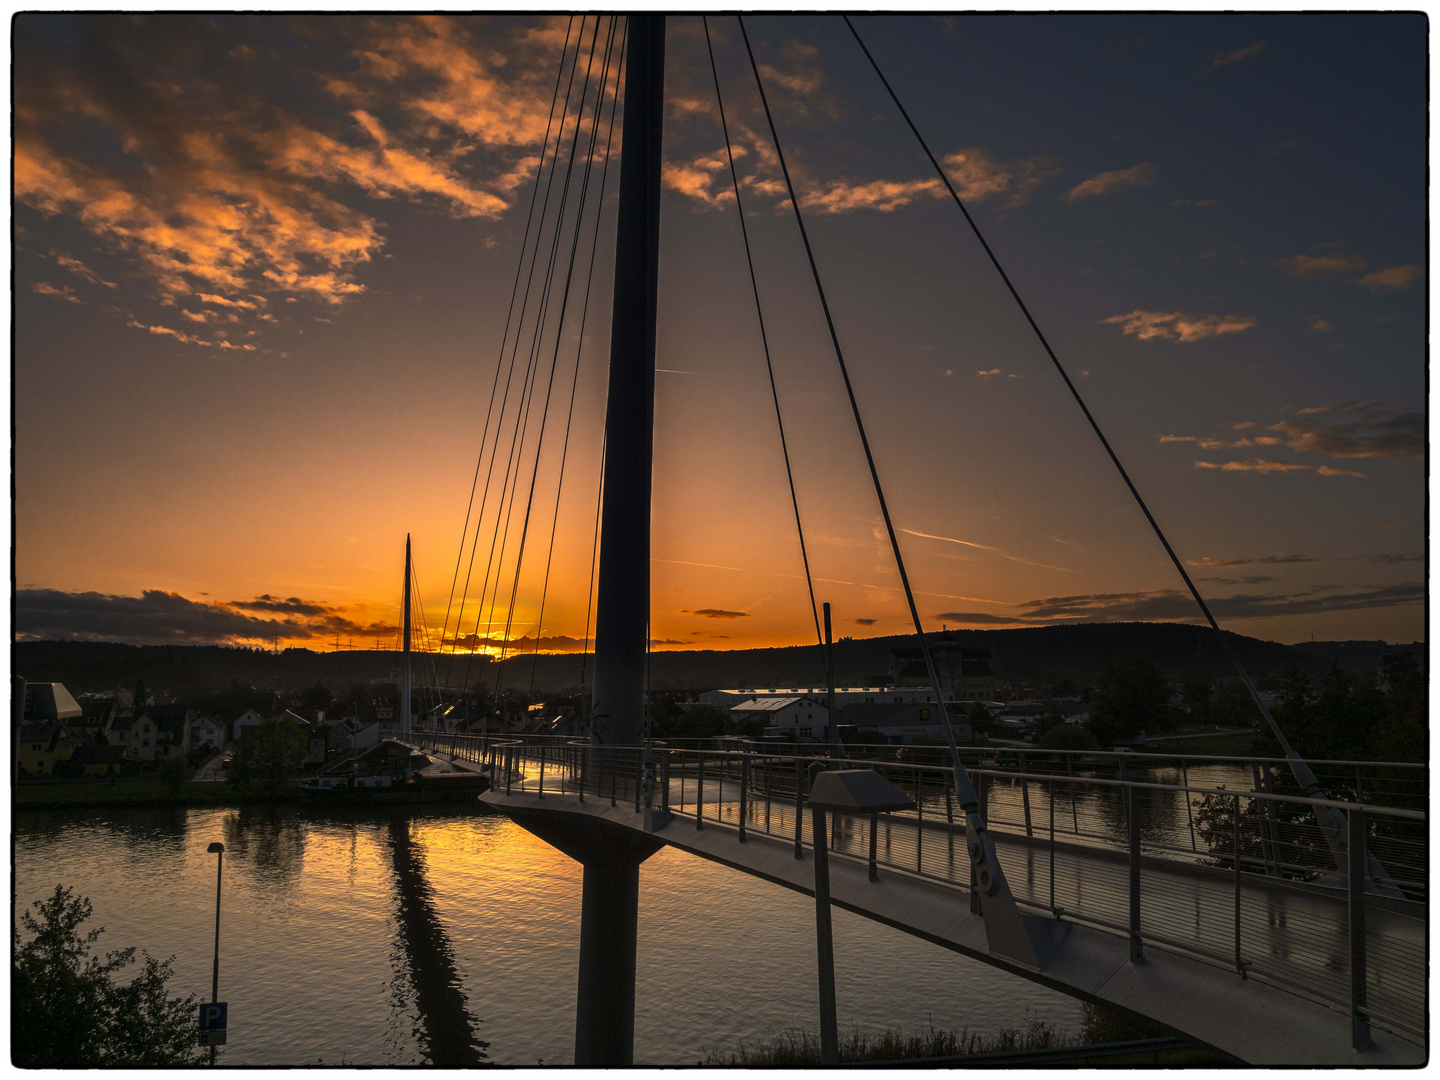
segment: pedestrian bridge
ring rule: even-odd
[[[1257,1065],[1418,1065],[1426,1061],[1428,871],[1424,766],[1346,762],[1309,762],[1328,792],[1354,799],[1316,800],[1283,792],[1284,759],[1015,751],[964,752],[1002,866],[1020,911],[1046,919],[1038,967],[991,952],[975,900],[963,817],[953,799],[953,773],[926,747],[846,747],[855,757],[831,761],[838,768],[876,768],[915,801],[914,811],[830,818],[831,903],[1052,988],[1145,1017],[1240,1061]],[[781,746],[720,739],[655,744],[649,754],[636,748],[598,748],[566,738],[461,736],[415,732],[412,744],[489,773],[495,784],[482,800],[542,834],[547,821],[590,822],[597,831],[638,834],[798,891],[813,894],[812,824],[804,809],[807,768],[823,746]],[[1364,841],[1357,854],[1338,859],[1315,820],[1316,806],[1333,806],[1348,822],[1347,844]]]

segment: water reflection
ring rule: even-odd
[[[299,819],[273,808],[245,808],[225,814],[222,827],[227,854],[231,855],[236,865],[255,878],[258,884],[284,890],[292,888],[303,869],[307,830]]]
[[[419,1024],[414,1033],[426,1063],[445,1067],[475,1066],[483,1063],[488,1042],[476,1038],[473,1027],[477,1019],[468,1011],[451,943],[437,915],[423,851],[412,840],[409,816],[392,818],[389,829],[396,883],[397,915],[397,941],[404,963],[396,969],[397,980],[406,979],[412,984]]]

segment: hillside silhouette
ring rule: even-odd
[[[210,645],[146,645],[77,641],[20,641],[12,646],[13,671],[32,681],[62,681],[76,693],[133,686],[139,677],[149,686],[180,694],[213,692],[235,684],[292,693],[321,682],[333,689],[398,678],[400,654],[388,650],[318,652],[306,649],[266,650]],[[1071,624],[1021,629],[954,630],[944,633],[963,648],[989,648],[997,680],[1016,683],[1092,680],[1114,659],[1143,655],[1176,681],[1199,674],[1228,675],[1232,670],[1212,632],[1207,627],[1168,623]],[[796,686],[824,684],[824,671],[817,645],[735,650],[660,650],[651,654],[651,686],[658,691],[739,686]],[[1402,649],[1413,652],[1423,667],[1424,645],[1392,646],[1373,641],[1307,643],[1291,646],[1226,632],[1231,645],[1252,675],[1281,674],[1294,667],[1309,675],[1320,675],[1335,663],[1356,674],[1373,672],[1381,654]],[[835,644],[838,685],[877,685],[887,681],[890,648],[915,646],[913,634],[841,640]],[[527,690],[533,666],[536,693],[572,692],[580,685],[581,657],[577,653],[511,657],[503,663],[503,687]],[[460,690],[468,663],[470,685],[483,677],[494,687],[496,666],[482,657],[434,657],[441,681]],[[416,683],[429,682],[424,659],[417,656]],[[593,656],[586,667],[593,678]]]

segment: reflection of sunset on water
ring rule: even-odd
[[[416,1030],[425,1030],[398,930],[393,819],[384,813],[194,810],[157,817],[144,811],[111,811],[99,815],[21,814],[16,823],[16,896],[23,906],[65,879],[93,900],[104,947],[136,946],[175,957],[175,992],[208,991],[214,915],[214,861],[204,848],[215,837],[227,842],[220,986],[232,1019],[222,1064],[404,1064],[421,1059]],[[501,1064],[565,1063],[573,1053],[574,977],[578,963],[580,866],[501,817],[415,815],[408,833],[479,1040],[489,1061]],[[728,1045],[814,1014],[813,902],[808,898],[668,849],[642,866],[636,1043],[642,1061],[697,1062],[709,1045]],[[1078,1024],[1078,1007],[1068,999],[839,910],[834,914],[843,1024],[875,1030],[929,1015],[937,1025],[993,1030],[1027,1010],[1067,1028]],[[103,842],[118,831],[167,841],[126,846]],[[676,994],[703,972],[704,993]]]

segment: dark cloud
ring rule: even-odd
[[[1426,448],[1426,425],[1424,412],[1389,408],[1374,402],[1360,402],[1336,406],[1315,408],[1304,412],[1315,414],[1338,411],[1348,418],[1342,422],[1326,423],[1316,420],[1283,421],[1271,426],[1270,430],[1283,433],[1287,446],[1293,450],[1338,458],[1423,458]]]
[[[280,639],[325,641],[338,635],[384,639],[397,633],[394,624],[355,622],[332,609],[291,598],[285,601],[266,596],[239,604],[200,602],[166,590],[146,590],[138,597],[89,592],[73,593],[50,589],[22,589],[15,592],[16,637],[29,639],[102,640],[141,644],[191,643],[202,644],[249,644]],[[270,612],[279,617],[266,618],[247,613],[239,607]]]
[[[1395,606],[1424,600],[1424,586],[1420,582],[1359,588],[1349,592],[1338,592],[1336,586],[1318,586],[1299,593],[1270,595],[1246,594],[1211,599],[1207,602],[1218,619],[1260,618]],[[1107,621],[1161,621],[1196,618],[1200,614],[1188,594],[1175,590],[1152,590],[1130,593],[1094,594],[1033,600],[1017,606],[1042,619],[1077,618]]]
[[[879,620],[875,618],[857,618],[852,620],[859,625],[866,626],[871,626],[876,624]]]
[[[935,615],[936,619],[952,622],[975,625],[1030,625],[1039,620],[996,615],[988,613],[945,612]]]
[[[748,617],[748,613],[715,608],[704,608],[706,609],[684,610],[680,613],[696,615],[703,618],[727,620]]]
[[[1236,578],[1230,577],[1201,577],[1196,580],[1210,583],[1229,586],[1240,585],[1249,585],[1273,582],[1276,578],[1263,575],[1254,575]]]
[[[317,602],[304,601],[297,597],[282,599],[264,593],[253,601],[231,601],[229,607],[250,610],[311,616],[323,615],[335,610]]]
[[[1016,616],[969,612],[944,612],[935,618],[970,625],[1007,626],[1070,622],[1195,621],[1202,617],[1190,594],[1177,590],[1147,590],[1133,592],[1088,594],[1037,599],[1015,605],[1022,613]],[[1250,619],[1388,607],[1424,601],[1425,593],[1423,582],[1359,587],[1320,585],[1292,594],[1242,594],[1208,599],[1209,606],[1218,619]]]
[[[1405,554],[1392,554],[1378,553],[1361,556],[1364,562],[1374,564],[1391,565],[1422,561],[1426,558],[1423,553]]]
[[[673,646],[682,645],[687,646],[693,643],[682,640],[670,639],[651,639],[649,643],[651,647],[660,646]]]
[[[1316,558],[1301,554],[1276,554],[1257,558],[1243,558],[1221,559],[1207,557],[1196,560],[1188,560],[1188,565],[1196,567],[1231,567],[1253,565],[1271,565],[1305,563],[1318,561]]]

